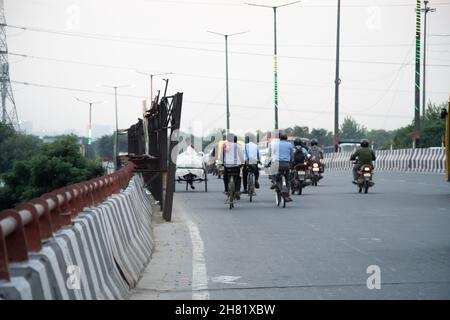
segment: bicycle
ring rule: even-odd
[[[251,165],[247,165],[247,169],[248,173],[247,178],[247,189],[250,202],[252,202],[253,196],[257,195],[256,194],[255,189],[256,189],[255,184],[256,178],[254,170],[258,170],[256,167],[256,169],[252,166]]]
[[[236,167],[238,168],[229,168],[227,169],[228,181],[228,194],[227,203],[229,204],[229,208],[230,210],[234,208],[235,201],[236,197],[235,195],[236,191],[236,186],[235,179],[240,173],[240,167]]]
[[[280,169],[278,173],[276,175],[276,182],[275,186],[276,196],[276,205],[279,207],[285,208],[286,206],[286,200],[289,196],[289,190],[288,192],[286,177],[285,178],[286,173],[289,173],[289,169]]]

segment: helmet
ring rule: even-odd
[[[369,141],[366,139],[362,139],[360,144],[361,146],[361,147],[365,148],[369,147]]]
[[[302,140],[300,138],[296,138],[294,141],[294,146],[302,146]]]
[[[288,137],[286,133],[284,132],[280,132],[279,135],[280,140],[287,140]]]
[[[312,145],[310,146],[318,145],[318,143],[317,139],[312,139],[310,143]]]

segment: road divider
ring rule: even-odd
[[[445,150],[440,148],[438,149],[409,149],[387,150],[379,150],[375,151],[376,154],[375,169],[379,171],[389,171],[412,172],[445,173]],[[335,170],[352,170],[353,166],[352,162],[349,160],[352,153],[346,152],[339,153],[331,153],[325,154],[323,159],[326,169]]]
[[[113,174],[86,182],[57,190],[13,209],[0,212],[0,299],[71,299],[75,300],[90,299],[127,299],[131,290],[136,285],[141,273],[150,260],[154,243],[151,232],[151,224],[152,206],[149,193],[145,191],[143,178],[138,174],[133,173],[134,165],[130,162],[126,167]]]

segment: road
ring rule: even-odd
[[[302,195],[293,196],[294,202],[288,203],[285,209],[275,207],[275,193],[270,189],[267,176],[261,176],[261,188],[251,204],[245,194],[232,211],[224,204],[223,181],[210,177],[208,193],[203,192],[203,185],[197,184],[195,190],[185,191],[182,185],[177,186],[172,223],[160,223],[155,227],[156,251],[147,271],[138,287],[133,299],[388,299],[450,299],[450,183],[445,182],[443,175],[403,173],[377,173],[375,179],[376,185],[366,194],[358,194],[355,186],[350,184],[350,172],[328,172],[318,187],[307,187]],[[367,286],[367,268],[374,265],[379,267],[381,288],[369,290]]]

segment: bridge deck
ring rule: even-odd
[[[132,299],[175,299],[349,299],[385,298],[390,299],[450,298],[450,185],[444,181],[443,175],[421,174],[377,173],[375,177],[376,186],[366,194],[357,194],[355,186],[350,183],[350,172],[328,173],[317,187],[308,187],[301,196],[293,195],[294,201],[284,209],[276,208],[274,202],[274,192],[268,189],[268,180],[266,176],[261,177],[262,186],[253,204],[244,195],[234,210],[230,211],[224,206],[223,181],[211,176],[208,194],[200,190],[186,191],[179,187],[175,195],[173,223],[160,223],[155,226],[156,251]],[[366,284],[368,276],[366,270],[369,265],[378,265],[381,270],[381,290],[368,290]]]

